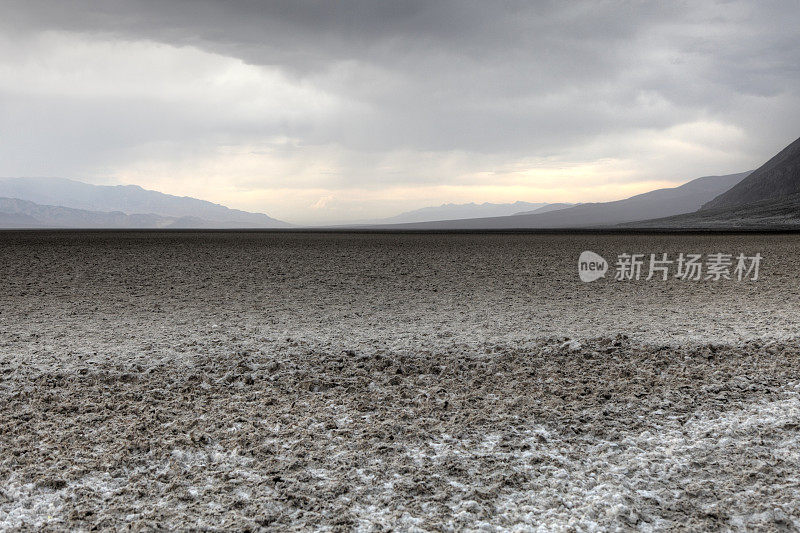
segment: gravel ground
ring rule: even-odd
[[[5,233],[0,235],[4,292],[0,309],[0,529],[133,529],[516,530],[795,530],[800,528],[800,310],[797,259],[800,237],[787,235],[442,235],[224,233]],[[577,281],[576,257],[588,248],[611,260],[619,253],[760,253],[765,257],[758,282]]]

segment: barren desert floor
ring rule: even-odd
[[[336,530],[542,530],[797,530],[800,521],[800,235],[451,234],[76,232],[0,232],[0,529],[47,530],[81,529]],[[586,249],[613,261],[619,253],[760,253],[763,258],[758,281],[613,281],[613,272],[591,284],[578,280],[577,258]]]

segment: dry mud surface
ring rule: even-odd
[[[0,529],[57,530],[71,529],[352,530],[797,530],[800,525],[800,292],[799,237],[788,235],[433,235],[427,234],[133,233],[1,233],[0,368]],[[761,279],[754,282],[578,282],[576,260],[587,248],[611,259],[618,253],[762,253]]]

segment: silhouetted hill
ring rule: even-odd
[[[654,218],[623,225],[627,227],[673,229],[800,229],[800,138],[756,170],[734,187],[703,205],[702,209],[695,212],[676,216]]]
[[[727,229],[738,230],[767,230],[800,229],[800,192],[783,198],[763,200],[755,203],[724,208],[704,209],[691,213],[677,216],[636,222],[622,225],[621,227],[659,229],[698,229],[723,230]]]
[[[754,171],[745,179],[729,190],[703,205],[702,209],[718,209],[745,205],[772,199],[782,199],[800,192],[800,137],[763,165]]]

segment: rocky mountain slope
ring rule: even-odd
[[[789,196],[800,192],[800,137],[763,165],[754,171],[745,179],[729,190],[702,206],[704,210],[736,207],[772,199],[784,199]]]

